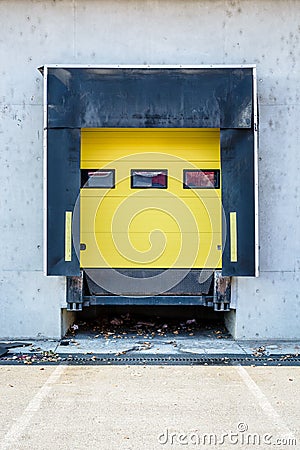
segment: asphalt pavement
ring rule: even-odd
[[[1,394],[0,423],[0,449],[22,450],[49,449],[141,450],[185,448],[258,449],[276,448],[281,449],[300,449],[300,405],[299,398],[300,386],[299,367],[179,366],[77,366],[64,364],[52,365],[6,365],[0,367],[0,390]]]

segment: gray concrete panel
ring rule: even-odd
[[[37,338],[39,339],[47,337],[56,339],[61,337],[61,304],[65,298],[65,281],[63,277],[58,278],[56,277],[46,278],[42,272],[24,271],[1,271],[0,276],[1,319],[1,338],[22,338],[26,339],[31,338]]]
[[[1,211],[0,218],[1,240],[0,265],[1,269],[18,271],[27,270],[42,270],[43,266],[42,254],[43,250],[43,217],[42,213],[43,205],[43,184],[42,177],[43,167],[42,144],[42,124],[41,107],[34,105],[11,105],[6,108],[0,108],[0,144],[1,188]]]
[[[0,36],[0,59],[6,63],[1,66],[1,83],[6,88],[0,91],[0,103],[9,104],[43,104],[43,80],[36,69],[46,63],[69,62],[74,62],[74,4],[73,0],[53,1],[25,1],[19,0],[13,1],[5,0],[0,2],[1,29]]]
[[[294,339],[299,337],[300,303],[299,298],[299,271],[283,272],[263,272],[260,277],[254,280],[250,278],[238,278],[238,290],[235,339],[272,339]]]

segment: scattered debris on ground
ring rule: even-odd
[[[127,313],[123,314],[103,317],[92,322],[81,322],[71,327],[66,338],[75,337],[77,331],[81,332],[90,332],[94,333],[94,338],[119,339],[141,337],[145,339],[150,339],[156,336],[168,336],[172,335],[179,336],[193,336],[198,332],[204,333],[209,337],[216,337],[219,339],[224,339],[231,338],[223,324],[209,324],[203,323],[195,318],[191,318],[186,320],[172,319],[167,320],[158,316],[149,320],[145,320],[145,318],[137,315],[131,315]]]
[[[28,365],[35,363],[47,363],[51,362],[53,363],[57,363],[66,358],[62,358],[56,353],[51,350],[49,351],[39,351],[36,349],[34,349],[34,354],[21,353],[17,354],[12,354],[7,356],[3,358],[0,358],[4,361],[11,361],[21,363]]]
[[[266,355],[266,348],[263,346],[261,346],[259,347],[251,349],[253,350],[253,355],[257,357],[264,356]]]
[[[130,352],[140,351],[147,350],[151,349],[153,347],[151,343],[149,342],[144,342],[143,344],[139,344],[135,345],[130,348],[116,353],[116,356],[122,355],[126,354]]]
[[[214,323],[201,322],[201,318],[194,318],[187,315],[183,318],[170,318],[137,314],[108,314],[93,321],[79,321],[71,326],[66,336],[60,342],[46,339],[46,345],[39,341],[34,343],[18,342],[0,342],[0,364],[22,364],[26,365],[37,364],[155,364],[202,364],[206,365],[217,364],[225,365],[232,364],[241,364],[254,366],[259,365],[300,365],[300,358],[298,354],[270,354],[270,350],[282,348],[277,345],[262,344],[252,348],[251,354],[234,353],[235,347],[230,348],[230,342],[226,342],[227,346],[223,346],[223,340],[232,339],[222,323],[212,322]],[[91,343],[92,351],[85,351],[80,347],[82,338]],[[220,350],[220,354],[208,352],[216,340],[221,340],[215,348]],[[162,349],[165,343],[178,348],[173,353],[171,348]],[[201,346],[205,346],[204,342],[211,342],[205,352]],[[70,350],[61,350],[65,346],[70,346]],[[192,351],[199,346],[201,352]],[[190,341],[194,346],[189,347],[186,343]],[[224,355],[224,350],[228,348],[228,355]],[[181,346],[185,345],[184,355]],[[19,348],[25,346],[29,347],[23,350]],[[113,351],[107,352],[107,347]]]

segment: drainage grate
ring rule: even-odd
[[[85,354],[79,353],[71,355],[50,353],[48,356],[36,354],[15,354],[0,358],[0,365],[17,364],[50,364],[87,365],[188,365],[231,366],[240,365],[249,366],[253,365],[258,366],[300,366],[300,357],[296,355],[276,355],[260,356],[233,354],[196,355],[192,354],[186,354],[181,356],[170,354],[157,355],[150,354],[146,355],[129,355],[101,354]]]
[[[255,365],[277,365],[293,365],[297,366],[300,365],[300,357],[286,357],[285,355],[277,356],[256,357],[249,355],[214,355],[200,356],[196,355],[184,356],[165,355],[131,356],[115,356],[105,354],[107,355],[95,355],[87,360],[86,355],[75,355],[71,358],[67,358],[68,362],[72,364],[86,364],[111,365],[225,365],[244,365],[248,366]]]

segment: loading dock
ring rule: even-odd
[[[257,121],[255,68],[251,66],[213,67],[163,67],[44,66],[45,85],[46,175],[47,182],[46,215],[46,255],[45,268],[47,275],[63,275],[68,277],[67,301],[70,309],[80,310],[83,305],[104,303],[154,304],[205,304],[221,310],[230,308],[230,276],[258,276],[257,183]],[[218,159],[188,158],[189,145],[174,150],[181,140],[177,136],[185,136],[185,143],[189,142],[189,137],[198,132],[197,143],[208,128],[217,136]],[[125,199],[130,210],[131,190],[136,198],[133,208],[146,213],[131,216],[133,253],[126,254],[122,213],[114,233],[110,233],[112,219],[115,215],[117,197]],[[180,230],[174,220],[161,211],[171,204],[166,195],[168,188],[192,213],[192,221],[185,219]],[[166,234],[173,243],[157,256],[151,253],[148,236],[157,220],[166,227]],[[152,136],[148,142],[163,135],[169,137],[168,157],[163,157],[165,150],[157,145],[141,151],[142,136]],[[110,133],[112,139],[101,148],[87,143],[88,137],[101,140]],[[173,257],[180,247],[187,255],[173,267]],[[201,211],[204,199],[212,204],[202,210],[208,212],[207,221]],[[137,136],[140,148],[134,153],[130,146]],[[178,157],[183,158],[192,166],[179,168]],[[119,238],[122,254],[115,250],[115,240]],[[156,234],[158,248],[162,248],[161,234]],[[211,186],[197,186],[204,178]],[[164,279],[166,272],[172,280],[171,286]],[[130,144],[125,145],[126,139],[117,136],[129,137]],[[150,199],[145,212],[145,199]],[[204,146],[203,152],[209,152],[209,147]],[[180,244],[183,238],[187,241],[184,246]],[[157,203],[162,202],[158,213]],[[118,167],[110,165],[115,160]],[[194,221],[195,229],[189,229]]]

